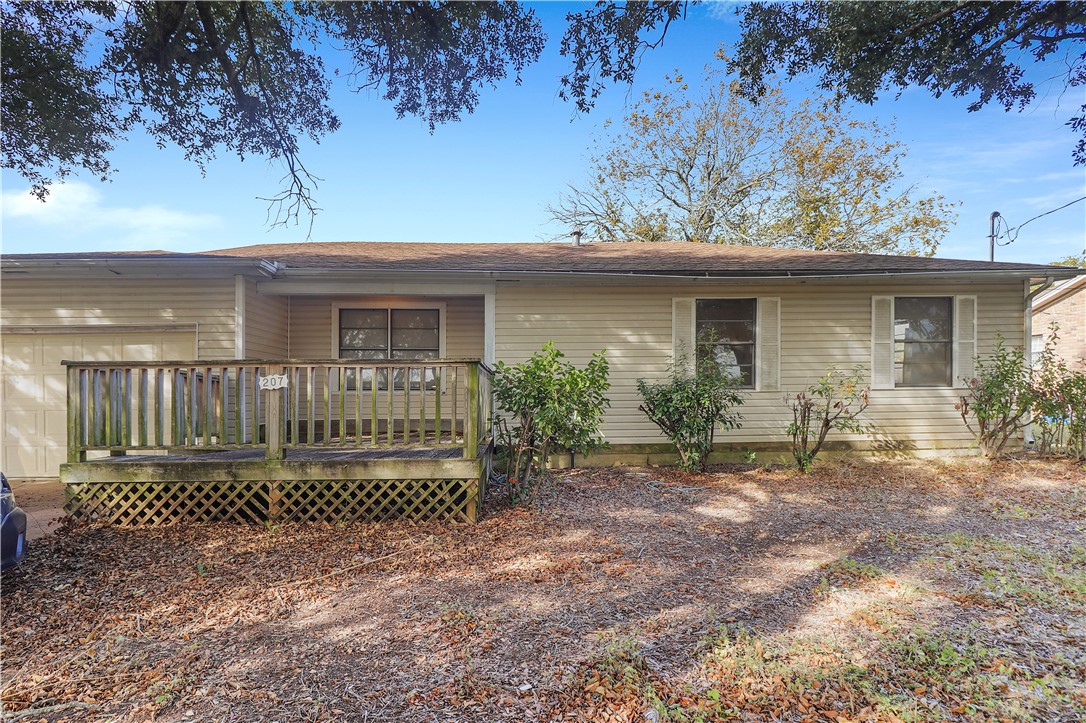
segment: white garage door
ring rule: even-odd
[[[195,358],[195,335],[194,331],[121,333],[111,332],[11,334],[0,335],[2,362],[0,369],[0,419],[2,423],[2,440],[0,444],[0,469],[10,478],[58,477],[60,464],[66,460],[66,372],[60,361],[141,361],[186,360]]]

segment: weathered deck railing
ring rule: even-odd
[[[387,448],[398,447],[460,447],[464,458],[474,458],[489,435],[492,410],[491,369],[477,360],[446,360],[367,362],[336,360],[235,360],[138,363],[64,362],[68,370],[68,461],[84,461],[88,452],[102,451],[117,455],[155,450],[186,452],[264,448],[268,459],[282,459],[289,447]]]

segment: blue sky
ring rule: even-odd
[[[439,127],[433,135],[419,119],[397,120],[390,105],[371,94],[353,94],[341,82],[333,88],[333,101],[344,127],[317,145],[303,145],[303,161],[322,181],[316,195],[322,210],[311,233],[314,241],[382,241],[507,242],[548,240],[566,232],[548,219],[545,209],[568,184],[583,179],[588,146],[607,118],[619,118],[636,93],[662,83],[664,74],[674,70],[698,78],[718,47],[736,40],[738,27],[727,2],[693,7],[686,21],[674,24],[662,48],[645,54],[634,87],[610,87],[591,114],[579,115],[558,97],[558,79],[568,66],[558,53],[565,12],[583,7],[579,2],[536,5],[549,37],[543,59],[528,69],[519,88],[510,80],[482,93],[478,110],[460,122]],[[208,167],[206,178],[174,148],[159,149],[151,139],[135,132],[112,155],[117,172],[105,185],[90,177],[74,177],[43,204],[26,196],[27,183],[10,171],[3,171],[2,251],[10,253],[153,249],[195,251],[258,243],[305,241],[308,226],[268,229],[266,203],[258,198],[278,192],[282,169],[257,157],[241,161],[227,151]],[[1071,163],[1074,136],[1065,126],[1086,91],[1042,82],[1057,66],[1030,69],[1042,97],[1024,113],[1006,113],[998,106],[967,114],[968,98],[935,98],[916,88],[856,109],[858,116],[897,121],[898,136],[910,147],[903,168],[909,182],[960,203],[958,220],[939,247],[939,257],[988,258],[988,214],[998,209],[1012,226],[1086,194],[1086,170]],[[1082,252],[1086,241],[1086,203],[1080,203],[1026,225],[1015,242],[996,251],[996,260],[1044,263]],[[809,88],[801,79],[787,86],[789,94],[805,95]]]

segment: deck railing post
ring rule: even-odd
[[[83,410],[80,402],[85,396],[80,387],[81,379],[85,378],[77,367],[69,366],[67,372],[67,455],[69,463],[85,462],[86,455],[83,449],[83,437],[84,433],[82,421]]]
[[[285,452],[281,433],[284,425],[282,400],[283,396],[283,390],[279,388],[268,391],[267,398],[265,422],[266,444],[266,458],[270,460],[284,460]],[[270,365],[265,368],[265,376],[283,375],[285,369],[280,365]]]
[[[465,459],[474,458],[477,454],[480,406],[479,401],[479,375],[480,371],[478,362],[467,362],[467,387],[466,420],[463,447],[463,455]]]

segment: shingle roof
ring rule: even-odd
[[[589,243],[577,247],[561,243],[486,243],[307,242],[288,244],[262,244],[197,253],[176,253],[161,251],[70,253],[5,255],[5,265],[29,262],[54,264],[128,262],[150,264],[213,259],[222,263],[272,261],[286,269],[425,272],[504,272],[708,276],[848,275],[999,272],[1030,276],[1052,275],[1062,278],[1081,273],[1069,268],[1033,264],[833,252],[678,242],[655,243]]]
[[[308,242],[293,244],[263,244],[207,252],[214,256],[261,258],[277,262],[289,269],[332,269],[420,271],[561,272],[690,275],[712,275],[829,274],[859,274],[989,271],[1048,272],[1054,267],[1031,264],[865,254],[675,242],[657,243],[592,243],[579,246],[555,243],[413,243],[357,242],[327,243]]]

